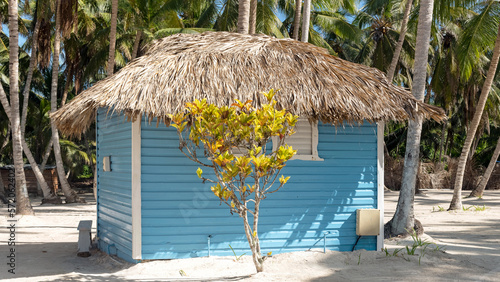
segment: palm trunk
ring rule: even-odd
[[[53,199],[57,196],[53,194],[43,176],[43,172],[42,171],[38,166],[29,148],[24,139],[22,141],[24,152],[29,162],[33,172],[42,191],[44,199]]]
[[[441,164],[442,160],[442,155],[444,147],[445,139],[445,135],[448,122],[447,119],[443,124],[442,130],[440,143],[439,156],[439,164]]]
[[[29,97],[34,69],[36,65],[38,35],[41,21],[37,18],[33,35],[33,40],[29,67],[26,82],[24,87],[23,96],[23,105],[21,123],[21,127],[22,143],[24,152],[29,162],[33,172],[42,191],[43,195],[45,199],[52,199],[56,196],[50,191],[50,189],[31,152],[28,146],[25,141],[25,134]]]
[[[396,211],[392,220],[388,223],[389,227],[390,235],[408,234],[414,227],[415,222],[414,213],[414,194],[419,160],[420,142],[422,126],[422,118],[418,116],[413,120],[409,121],[407,137],[407,141],[401,188]],[[417,30],[417,35],[415,61],[415,68],[414,82],[412,92],[416,99],[422,101],[424,97],[424,92],[426,84],[429,41],[432,23],[433,5],[433,0],[424,0],[420,2],[419,19]]]
[[[142,36],[142,32],[141,30],[137,30],[137,31],[134,43],[132,54],[132,60],[136,58],[138,53],[140,42]]]
[[[49,157],[52,150],[53,143],[53,139],[50,139],[48,144],[45,150],[42,160],[41,166],[40,166],[42,171],[44,170]]]
[[[256,32],[256,27],[257,9],[257,0],[250,0],[250,7],[249,26],[249,34],[255,34]]]
[[[424,99],[424,103],[429,104],[430,102],[431,95],[432,93],[432,89],[431,84],[428,84],[427,88],[427,92]]]
[[[0,170],[0,197],[4,204],[8,203],[7,202],[4,192],[5,191],[5,187],[4,185],[2,175]],[[0,147],[0,155],[6,146],[7,145],[10,138],[9,137],[11,131],[10,122],[6,125],[8,125],[7,132],[5,136],[5,138],[1,146]]]
[[[25,131],[27,115],[28,104],[31,85],[34,69],[36,65],[37,49],[38,45],[37,43],[38,39],[38,35],[41,21],[40,21],[38,16],[36,20],[35,29],[34,29],[32,41],[33,41],[32,46],[30,61],[27,78],[26,81],[23,92],[23,105],[21,122],[22,138],[25,139]]]
[[[111,1],[112,11],[111,15],[110,34],[110,43],[109,54],[108,59],[107,74],[109,77],[112,73],[113,75],[114,67],[115,56],[116,42],[117,18],[118,6],[118,0],[113,0]]]
[[[293,39],[298,40],[299,40],[300,23],[301,19],[302,1],[303,0],[296,0],[296,4],[294,20],[293,25]]]
[[[484,83],[472,122],[471,122],[458,164],[455,180],[453,197],[448,210],[458,210],[462,209],[462,203],[461,196],[464,174],[467,161],[471,145],[482,117],[483,112],[495,75],[500,55],[500,24],[499,26],[494,49],[486,79]]]
[[[53,145],[55,159],[58,176],[61,186],[61,188],[66,198],[66,203],[81,202],[85,200],[79,198],[75,191],[70,186],[66,178],[61,153],[59,141],[59,135],[58,130],[54,122],[51,119],[51,125]],[[60,9],[60,0],[56,0],[56,29],[54,43],[54,48],[52,72],[51,95],[51,114],[57,110],[57,87],[59,68],[60,40],[60,24],[61,20]]]
[[[487,184],[496,165],[498,158],[500,155],[500,138],[499,138],[494,152],[492,157],[479,185],[472,191],[468,197],[482,197],[483,194]]]
[[[52,138],[49,140],[49,144],[47,146],[43,155],[42,162],[40,166],[40,170],[43,176],[44,169],[45,171],[46,164],[50,155],[50,153],[52,150],[53,141]],[[57,194],[56,190],[55,193],[56,194]]]
[[[68,73],[63,92],[63,95],[61,101],[61,107],[63,107],[65,105],[67,98],[69,90],[69,88],[72,78],[73,75],[71,70],[68,70]]]
[[[389,69],[387,73],[387,78],[390,83],[392,83],[392,82],[397,64],[399,60],[400,55],[404,41],[407,30],[407,26],[412,5],[413,1],[414,0],[408,0],[407,4],[406,5],[401,26],[400,34],[398,40],[391,62]]]
[[[302,23],[302,32],[301,41],[304,42],[308,42],[309,34],[310,19],[311,7],[311,0],[304,0],[304,7]]]
[[[9,26],[9,75],[11,107],[10,119],[12,131],[13,154],[13,158],[15,170],[15,179],[16,185],[15,189],[16,193],[16,213],[18,214],[25,215],[34,214],[33,210],[30,203],[27,190],[24,169],[21,129],[19,107],[19,66],[18,53],[19,49],[18,36],[18,0],[9,0],[8,10]]]
[[[237,27],[238,33],[247,34],[249,33],[249,28],[250,8],[250,1],[252,0],[241,0],[239,1],[238,14],[238,22]]]

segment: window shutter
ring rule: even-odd
[[[313,155],[312,144],[313,144],[312,139],[312,127],[308,120],[300,119],[296,124],[295,129],[296,133],[285,140],[288,145],[293,147],[293,149],[297,150],[297,155]]]
[[[317,123],[311,123],[306,119],[301,118],[297,122],[295,128],[296,133],[286,139],[285,142],[295,150],[298,152],[291,159],[319,161],[324,161],[318,155],[317,147],[318,145],[318,130]],[[273,137],[273,151],[276,150],[277,139]]]

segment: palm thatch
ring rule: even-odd
[[[328,123],[357,122],[365,120],[371,122],[392,120],[401,121],[420,115],[440,121],[445,118],[442,109],[417,101],[407,90],[388,83],[384,74],[376,69],[348,62],[330,55],[323,49],[310,44],[288,39],[278,39],[263,35],[246,35],[224,32],[206,32],[202,34],[179,34],[155,41],[147,49],[145,55],[134,60],[118,72],[94,85],[51,116],[61,131],[67,134],[80,134],[94,121],[97,108],[101,107],[124,113],[132,120],[142,115],[169,123],[167,115],[181,110],[186,102],[204,98],[217,105],[229,105],[236,99],[244,101],[251,100],[258,107],[264,97],[258,93],[274,88],[282,90],[275,96],[279,107],[285,108],[294,114]]]

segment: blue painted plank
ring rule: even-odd
[[[100,108],[98,112],[96,129],[97,133],[97,173],[98,177],[97,182],[97,216],[99,245],[105,247],[104,251],[107,251],[107,246],[113,246],[115,254],[129,261],[132,261],[131,254],[131,180],[131,124],[125,121],[119,113],[111,114]],[[111,165],[112,171],[108,172],[102,172],[102,156],[111,156]]]

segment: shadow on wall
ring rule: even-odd
[[[326,249],[345,251],[351,251],[357,239],[355,231],[356,223],[356,209],[365,208],[377,208],[377,146],[375,125],[366,125],[340,130],[330,126],[321,125],[318,148],[320,156],[325,161],[289,161],[282,173],[292,178],[279,192],[270,195],[261,204],[259,223],[259,236],[263,253],[271,252],[276,253],[307,250],[313,248],[323,248],[325,231],[326,233]],[[198,166],[184,156],[178,149],[178,139],[175,130],[161,126],[157,128],[143,122],[142,134],[142,243],[143,259],[159,259],[201,257],[210,255],[233,255],[230,245],[239,256],[244,253],[250,254],[241,219],[236,215],[230,215],[228,207],[210,192],[210,185],[201,183],[195,172]],[[358,243],[356,249],[376,250],[376,236],[363,237]]]

